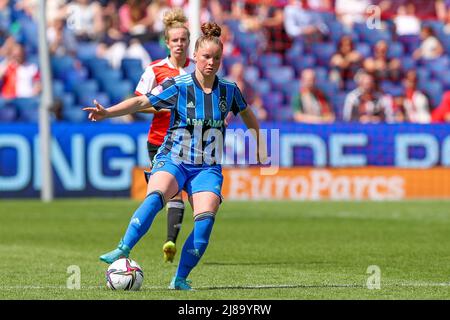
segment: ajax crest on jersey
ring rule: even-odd
[[[221,112],[226,112],[227,108],[227,104],[225,99],[221,98],[220,99],[219,104],[219,108]]]
[[[123,290],[138,291],[141,287],[143,282],[144,276],[143,272],[140,266],[134,261],[130,259],[126,258],[121,258],[112,263],[108,268],[106,273],[107,287],[113,290]]]

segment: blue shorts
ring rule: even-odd
[[[175,177],[178,184],[178,192],[185,190],[188,194],[190,196],[195,193],[207,191],[212,192],[219,196],[219,197],[222,202],[222,197],[221,192],[223,180],[222,170],[220,165],[195,165],[177,162],[174,162],[169,155],[157,154],[154,159],[151,174],[161,171],[167,172],[171,174]]]

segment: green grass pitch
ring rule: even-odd
[[[104,275],[107,265],[98,260],[99,255],[114,248],[122,235],[138,202],[121,199],[79,199],[75,200],[58,200],[50,204],[27,200],[13,201],[1,200],[0,209],[0,299],[253,299],[450,299],[450,201],[378,202],[225,202],[219,211],[208,248],[202,260],[190,275],[195,292],[175,292],[167,289],[179,259],[179,252],[173,265],[163,263],[161,249],[166,231],[165,210],[158,215],[149,233],[138,243],[131,256],[144,269],[145,279],[141,292],[123,292],[111,291],[106,288]],[[73,264],[81,269],[81,290],[69,290],[66,284],[71,275],[67,270]],[[373,265],[380,267],[380,289],[368,289],[367,282],[371,274],[366,271]],[[187,209],[178,244],[178,251],[192,227],[191,210]]]

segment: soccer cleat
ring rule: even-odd
[[[172,280],[169,286],[169,289],[174,290],[192,291],[193,290],[191,286],[190,287],[191,281],[183,278],[177,277],[175,276]]]
[[[100,256],[100,260],[108,264],[112,264],[115,261],[121,258],[128,258],[131,249],[121,241],[119,243],[118,247],[114,250]]]
[[[171,241],[167,241],[163,246],[163,256],[164,262],[173,262],[176,252],[176,247],[175,243]]]

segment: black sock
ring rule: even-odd
[[[170,200],[167,204],[168,211],[167,215],[167,226],[168,230],[167,235],[167,241],[171,241],[175,243],[177,239],[179,232],[180,231],[184,213],[184,208],[185,208],[183,200]]]

